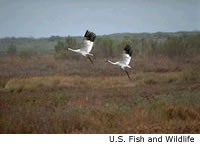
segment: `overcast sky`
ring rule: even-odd
[[[68,35],[83,35],[86,29],[92,30],[98,35],[114,33],[129,32],[156,32],[160,31],[165,32],[200,30],[200,0],[97,0],[27,0],[0,0],[0,37],[10,36],[21,37],[45,37],[53,35],[67,36]]]

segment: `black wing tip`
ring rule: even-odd
[[[130,56],[132,56],[133,51],[132,50],[130,46],[130,45],[127,44],[124,49],[125,53],[129,55]]]
[[[96,34],[88,30],[86,30],[86,32],[84,36],[86,39],[92,41],[90,42],[94,42],[95,38],[96,38]]]
[[[87,38],[89,38],[90,32],[88,29],[85,33],[84,37]]]
[[[93,43],[95,39],[96,38],[96,34],[92,32],[91,33],[90,39]]]

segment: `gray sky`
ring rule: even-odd
[[[97,0],[27,0],[0,0],[0,37],[10,36],[21,37],[45,37],[53,35],[67,36],[68,35],[83,35],[86,29],[92,30],[98,35],[114,33],[129,32],[157,32],[159,31],[166,32],[200,30],[200,0]]]

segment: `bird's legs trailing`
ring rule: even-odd
[[[87,56],[87,57],[90,61],[93,65],[93,62],[90,56]]]
[[[136,73],[132,68],[133,73],[136,74]]]
[[[89,53],[86,55],[92,56],[95,61],[96,59],[95,55],[94,55],[90,53]]]
[[[136,72],[135,72],[133,67],[131,67],[128,65],[127,67],[131,69],[132,69],[133,73],[136,74]]]
[[[93,54],[89,53],[86,55],[93,56]]]
[[[131,79],[127,71],[124,69],[124,70],[127,75],[129,79],[130,81]]]
[[[92,62],[91,56],[92,56],[94,55],[90,53],[89,52],[86,56],[90,61],[93,65],[93,60]]]

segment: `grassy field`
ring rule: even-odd
[[[129,70],[131,81],[127,78],[126,74],[117,67],[105,63],[105,59],[96,59],[94,66],[86,58],[81,58],[77,61],[73,60],[55,60],[53,56],[35,56],[28,58],[2,56],[0,59],[0,133],[200,133],[200,57],[171,59],[167,57],[135,57],[131,64],[137,74],[134,74],[133,70]]]

